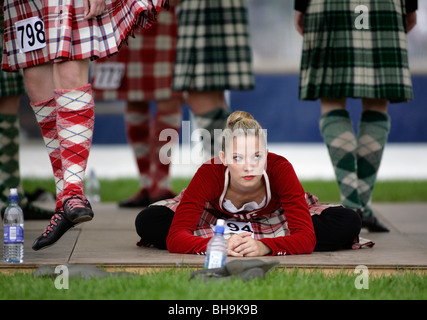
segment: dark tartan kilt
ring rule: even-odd
[[[201,91],[212,90],[252,90],[254,86],[254,80],[252,64],[247,7],[246,0],[181,0],[178,21],[178,30],[177,49],[174,72],[173,89],[177,91],[197,90]]]
[[[302,52],[299,95],[301,100],[315,100],[322,97],[339,98],[365,98],[386,99],[392,102],[401,102],[413,99],[412,84],[408,61],[404,4],[404,0],[367,0],[353,1],[331,0],[311,0],[307,9],[304,28],[303,53]],[[366,6],[369,18],[367,28],[361,28],[366,21],[361,20],[362,11],[354,11],[358,5]]]

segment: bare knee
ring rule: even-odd
[[[89,81],[88,77],[89,73],[89,59],[84,60],[68,61],[54,64],[53,71],[54,83],[56,89],[70,89],[79,88],[87,84]]]
[[[226,103],[223,91],[190,91],[188,95],[188,102],[192,110],[196,115],[203,114],[216,109],[220,107],[226,108]]]
[[[35,102],[44,100],[52,98],[54,93],[53,70],[53,66],[49,63],[40,65],[24,69],[24,76],[26,88],[29,97],[31,102]]]
[[[321,98],[321,113],[324,114],[334,110],[338,110],[345,109],[346,107],[346,98]]]
[[[362,99],[363,112],[364,111],[375,111],[385,113],[387,113],[388,103],[388,101],[384,99]]]

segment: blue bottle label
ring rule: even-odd
[[[4,226],[4,243],[8,244],[15,243],[20,243],[24,242],[24,230],[22,226]]]

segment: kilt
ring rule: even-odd
[[[171,98],[182,98],[182,92],[175,92],[171,90],[173,70],[176,49],[177,27],[178,29],[177,18],[175,8],[171,6],[169,11],[164,10],[159,13],[157,21],[151,28],[135,33],[135,38],[128,39],[128,46],[123,46],[118,54],[108,58],[97,59],[94,67],[93,93],[96,99],[107,100],[146,101],[170,99]],[[117,81],[117,85],[110,88],[108,83],[103,86],[104,82],[98,78],[103,76],[106,77],[107,72],[102,72],[100,67],[109,65],[114,66],[113,64],[123,64],[124,68],[121,78]]]
[[[252,90],[254,86],[254,81],[251,52],[246,0],[181,0],[178,18],[178,32],[177,47],[173,83],[173,90],[179,91],[196,90],[200,91],[217,90]]]
[[[349,1],[335,0],[311,0],[307,8],[304,27],[304,34],[300,76],[299,97],[303,100],[315,100],[322,97],[339,98],[363,98],[386,99],[392,102],[403,102],[413,99],[412,82],[408,62],[404,0],[353,0]],[[363,5],[364,11],[355,10],[358,5]]]
[[[21,73],[8,73],[0,70],[0,97],[12,96],[15,95],[21,95],[25,93],[25,88],[24,81],[23,77]],[[3,31],[0,26],[0,52],[2,51],[3,39]],[[0,13],[0,25],[3,25],[3,18]]]
[[[109,56],[117,52],[122,45],[138,26],[147,27],[154,21],[157,11],[163,6],[167,6],[167,0],[106,0],[106,11],[95,19],[84,20],[83,0],[6,0],[4,8],[5,21],[4,46],[3,54],[2,69],[8,71],[13,71],[49,62],[60,62],[72,60],[93,59]],[[32,44],[36,40],[45,42],[46,46],[32,50],[21,50],[25,43],[24,38],[25,32],[18,32],[15,27],[16,22],[23,23],[27,18],[40,19],[44,22],[44,33],[39,24],[38,30],[35,26],[27,33]]]

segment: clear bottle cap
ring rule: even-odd
[[[215,225],[220,226],[224,226],[224,222],[226,222],[222,219],[218,219],[217,222],[217,224]]]
[[[9,202],[18,202],[18,197],[19,199],[17,188],[11,188],[10,191],[9,198]]]

